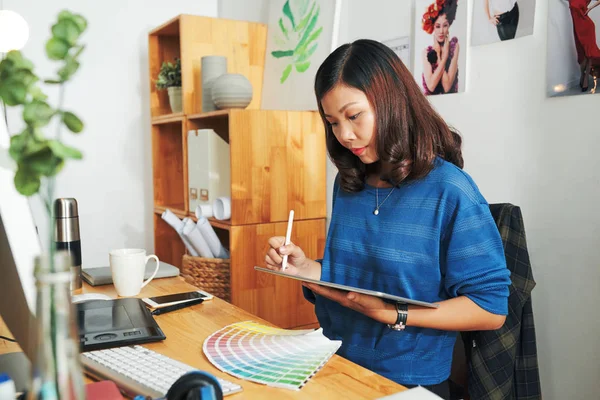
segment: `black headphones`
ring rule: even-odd
[[[181,376],[169,389],[166,396],[166,400],[223,400],[223,392],[221,386],[215,377],[207,372],[199,371],[192,371]]]

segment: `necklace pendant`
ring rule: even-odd
[[[377,209],[375,209],[373,213],[373,214],[377,216],[379,214],[379,210]]]

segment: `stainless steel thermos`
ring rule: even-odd
[[[54,201],[55,231],[55,241],[57,250],[66,250],[70,252],[72,261],[71,270],[71,282],[70,287],[71,291],[82,288],[82,266],[81,247],[77,201],[73,198],[59,198]]]

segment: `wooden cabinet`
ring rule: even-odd
[[[300,245],[310,258],[321,258],[324,248],[326,224],[326,152],[323,126],[317,111],[261,110],[260,105],[266,42],[266,26],[262,24],[195,16],[181,15],[149,33],[149,53],[151,97],[155,251],[160,259],[180,267],[186,249],[176,232],[161,219],[161,215],[167,208],[181,218],[195,218],[188,201],[187,140],[189,130],[212,129],[229,144],[232,213],[229,220],[219,221],[211,217],[210,221],[223,244],[231,253],[231,300],[234,304],[285,329],[316,324],[313,305],[303,299],[300,282],[256,272],[254,266],[263,266],[270,236],[285,235],[289,210],[294,209],[295,219],[292,240]],[[241,73],[250,79],[253,87],[253,100],[246,109],[233,109],[202,113],[201,57],[205,55],[225,55],[228,61],[228,73]],[[181,58],[182,71],[183,113],[171,114],[166,91],[157,91],[154,82],[163,61],[173,61],[176,56]]]

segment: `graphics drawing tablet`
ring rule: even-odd
[[[255,270],[270,273],[275,275],[307,282],[329,287],[345,291],[360,293],[394,301],[399,303],[417,305],[432,308],[439,308],[437,304],[416,300],[406,298],[376,291],[348,286],[319,280],[312,279],[296,275],[287,274],[284,272],[272,270],[263,267],[255,266]]]

